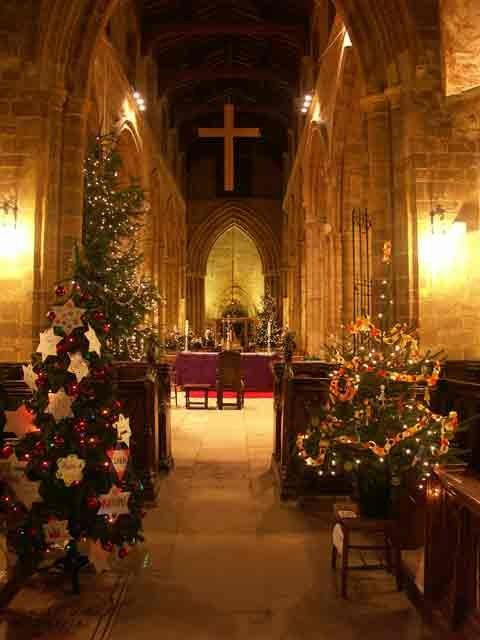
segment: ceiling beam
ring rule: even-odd
[[[222,114],[224,106],[223,103],[216,103],[212,104],[207,104],[200,106],[190,108],[192,109],[178,111],[174,114],[177,126],[196,119],[215,113]],[[289,119],[287,115],[274,106],[265,104],[245,105],[239,104],[235,104],[235,109],[237,113],[250,113],[264,115],[270,118],[281,122],[285,126],[289,126]]]
[[[204,23],[186,22],[170,22],[150,25],[145,25],[145,32],[147,47],[154,45],[156,41],[167,36],[174,36],[178,38],[209,37],[208,36],[230,35],[266,37],[276,37],[283,36],[291,40],[292,44],[301,47],[306,36],[304,26],[297,24],[286,24],[265,22],[227,23],[220,23],[208,22]]]
[[[249,80],[257,82],[270,82],[281,85],[291,93],[294,92],[292,76],[284,72],[278,73],[268,70],[249,68],[238,65],[221,65],[217,66],[201,65],[201,66],[188,69],[164,76],[163,77],[160,70],[159,87],[165,91],[178,89],[183,85],[227,79],[240,79]]]

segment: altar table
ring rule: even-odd
[[[216,383],[217,360],[218,354],[214,352],[178,352],[176,359],[176,385],[193,384],[209,384],[214,387]],[[273,391],[273,379],[272,364],[279,356],[259,353],[241,353],[241,365],[247,391]]]

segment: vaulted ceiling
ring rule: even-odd
[[[142,24],[144,53],[152,53],[158,64],[158,85],[161,93],[168,93],[172,125],[179,127],[182,141],[187,144],[196,137],[196,129],[200,126],[217,126],[221,124],[224,101],[231,101],[236,105],[238,126],[260,126],[264,136],[271,144],[285,148],[287,126],[291,118],[297,89],[301,59],[307,51],[309,24],[312,0],[142,0],[140,10]]]

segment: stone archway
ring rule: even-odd
[[[276,299],[279,310],[281,301],[280,280],[280,244],[273,231],[259,212],[240,203],[232,201],[225,203],[210,213],[201,225],[196,228],[189,242],[187,261],[188,266],[187,277],[187,317],[195,328],[201,330],[205,323],[205,278],[208,258],[215,243],[230,227],[236,226],[251,239],[257,248],[263,265],[264,285],[265,290],[270,292]]]

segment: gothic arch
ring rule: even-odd
[[[198,331],[203,328],[205,320],[205,279],[208,257],[214,244],[220,236],[233,226],[237,227],[251,239],[257,248],[262,262],[266,290],[270,291],[277,301],[278,308],[281,314],[280,269],[280,250],[279,241],[275,236],[271,227],[263,221],[258,211],[234,201],[229,201],[212,211],[202,223],[196,228],[193,236],[188,243],[187,252],[187,316]]]
[[[279,266],[279,247],[270,227],[260,219],[256,211],[238,203],[229,202],[214,210],[196,230],[188,245],[188,263],[190,271],[201,276],[205,276],[207,260],[212,247],[218,238],[230,228],[235,225],[250,237],[257,247],[261,257],[265,275],[278,272]]]

